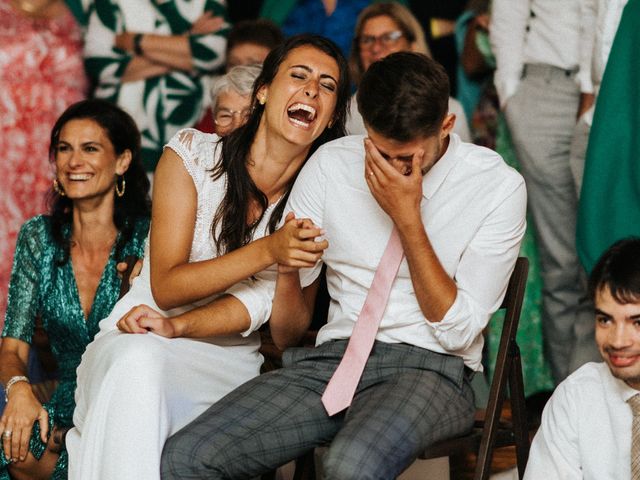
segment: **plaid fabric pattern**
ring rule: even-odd
[[[236,389],[167,441],[162,458],[162,479],[242,479],[255,477],[300,456],[315,447],[332,442],[323,460],[323,468],[326,478],[394,478],[406,468],[426,446],[443,438],[465,433],[472,427],[475,410],[472,391],[464,372],[462,358],[437,353],[404,344],[375,343],[351,406],[346,412],[329,418],[321,402],[321,395],[342,357],[347,344],[347,340],[328,342],[314,349],[299,348],[286,350],[283,360],[284,368],[259,376]]]

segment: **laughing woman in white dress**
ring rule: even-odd
[[[343,135],[349,92],[348,68],[336,45],[320,37],[306,35],[292,38],[270,54],[254,87],[252,113],[246,125],[221,141],[216,136],[189,129],[180,131],[167,145],[156,171],[150,242],[140,276],[134,280],[131,290],[115,307],[111,315],[100,323],[100,332],[84,353],[78,373],[74,427],[67,435],[71,479],[159,479],[160,457],[165,440],[234,388],[257,375],[262,361],[257,330],[270,317],[276,265],[297,267],[313,265],[327,244],[316,239],[321,230],[289,213],[283,226],[276,231],[291,184],[305,161],[320,144]],[[216,336],[203,339],[199,332],[204,324],[209,333],[214,323]]]

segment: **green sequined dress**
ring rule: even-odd
[[[86,320],[81,306],[71,260],[60,266],[57,262],[64,252],[53,240],[50,229],[51,222],[48,216],[40,215],[29,220],[23,225],[18,238],[9,289],[8,304],[4,329],[1,335],[31,343],[34,330],[35,319],[39,316],[48,335],[52,352],[58,362],[59,374],[59,385],[45,407],[49,414],[50,430],[53,424],[63,427],[72,426],[72,417],[75,406],[76,371],[86,347],[98,331],[98,322],[108,316],[117,300],[121,283],[116,270],[116,261],[113,249],[102,274],[89,316]],[[122,250],[122,258],[131,255],[142,257],[150,220],[144,218],[136,221],[132,237]],[[46,445],[39,440],[39,426],[35,423],[29,449],[37,459],[44,453]],[[67,453],[63,450],[57,463],[52,479],[67,479]],[[6,458],[0,448],[0,480],[9,480]]]

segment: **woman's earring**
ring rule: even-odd
[[[259,97],[259,101],[260,105],[265,105],[267,98],[266,100],[266,95],[263,95]]]
[[[331,129],[333,127],[334,123],[335,123],[333,119],[331,119],[328,123],[327,128]]]
[[[115,186],[115,190],[118,197],[123,197],[125,193],[126,182],[125,181],[124,176],[119,177],[122,179],[122,184],[121,188],[119,187],[118,182],[118,178],[116,178]]]
[[[64,191],[60,185],[57,179],[58,178],[54,178],[53,183],[53,187],[55,192],[59,194],[61,196],[66,196],[65,192]]]

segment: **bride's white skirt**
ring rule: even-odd
[[[190,422],[219,399],[241,384],[258,375],[262,359],[257,350],[260,341],[253,335],[248,338],[237,336],[212,340],[168,339],[152,334],[124,334],[114,328],[115,322],[130,308],[140,303],[150,304],[143,285],[136,281],[131,292],[118,303],[110,317],[101,322],[101,332],[87,348],[77,372],[78,384],[75,396],[77,405],[73,417],[75,427],[68,432],[66,442],[69,455],[69,479],[74,480],[127,480],[152,480],[160,478],[159,468],[162,449],[166,439]]]

